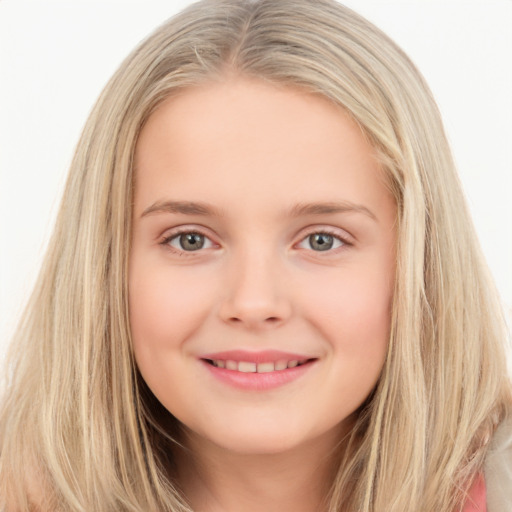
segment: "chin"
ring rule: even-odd
[[[265,422],[250,421],[246,422],[232,422],[220,424],[214,422],[210,422],[207,429],[197,425],[183,425],[185,434],[192,448],[205,448],[209,447],[216,451],[220,450],[239,455],[268,455],[281,453],[289,451],[307,441],[306,436],[290,428],[290,425],[280,425],[276,422],[269,420]]]
[[[210,424],[207,431],[187,429],[189,434],[189,438],[196,446],[208,444],[215,449],[238,455],[274,455],[291,453],[296,449],[303,449],[310,445],[327,442],[331,447],[336,444],[340,431],[339,424],[325,429],[313,428],[315,427],[297,429],[295,425],[288,423],[282,424],[268,417],[266,421],[230,422],[229,424],[215,425]]]
[[[299,441],[294,441],[293,438],[286,436],[271,436],[262,436],[260,432],[253,435],[238,436],[231,436],[229,439],[217,440],[216,445],[223,449],[237,455],[254,456],[277,455],[292,451],[303,443]]]

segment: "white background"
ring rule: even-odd
[[[134,46],[167,18],[191,2],[183,0],[83,1],[0,0],[0,359],[34,282],[52,227],[66,173],[83,124],[95,100],[111,74]],[[408,1],[346,0],[346,4],[378,25],[402,46],[426,77],[440,106],[480,239],[507,309],[512,310],[512,92],[512,0],[437,0]]]

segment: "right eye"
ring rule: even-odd
[[[160,244],[169,246],[174,252],[184,253],[185,252],[194,252],[203,249],[211,248],[213,246],[213,242],[205,235],[196,231],[181,231],[181,232],[169,234]]]

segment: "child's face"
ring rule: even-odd
[[[274,453],[328,438],[334,440],[375,386],[384,363],[388,342],[395,263],[395,206],[373,152],[354,122],[327,100],[288,88],[279,89],[261,82],[238,78],[189,90],[163,103],[143,128],[137,147],[133,238],[129,279],[131,325],[135,356],[142,376],[161,403],[189,429],[194,439],[240,453]],[[279,369],[297,360],[306,363],[295,368]],[[213,366],[207,359],[218,361],[232,370]]]

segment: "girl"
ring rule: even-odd
[[[5,511],[258,511],[401,512],[506,511],[510,505],[510,421],[512,398],[504,351],[507,336],[498,301],[479,250],[434,101],[424,81],[406,56],[380,31],[353,12],[330,0],[208,0],[196,3],[160,28],[129,56],[107,86],[90,117],[76,151],[56,227],[39,280],[15,340],[0,423],[0,494]]]

